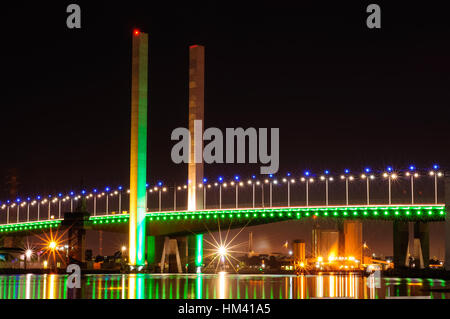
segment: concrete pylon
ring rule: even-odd
[[[416,238],[414,238],[413,247],[414,251],[413,252],[413,256],[415,263],[415,267],[418,268],[423,269],[424,267],[424,260],[422,252],[420,239]]]
[[[204,46],[198,45],[191,45],[189,48],[189,130],[191,138],[190,141],[190,157],[188,167],[188,211],[203,209],[203,189],[199,189],[198,185],[203,183],[203,138],[204,116],[204,89],[205,67],[205,59]]]
[[[356,260],[360,260],[363,264],[363,231],[362,222],[357,220],[346,220],[342,223],[344,224],[344,229],[345,245],[344,249],[345,253],[344,256],[353,256]]]
[[[429,267],[429,224],[426,222],[419,222],[414,222],[414,244],[413,248],[414,248],[413,256],[415,260],[419,260],[419,266],[416,262],[416,267],[425,268]]]
[[[68,229],[67,233],[67,237],[69,249],[69,263],[75,262],[79,264],[83,267],[85,262],[86,236],[86,228],[89,222],[89,218],[90,214],[86,211],[78,208],[76,212],[72,212],[64,213],[64,218],[61,224],[63,228]]]
[[[170,255],[175,255],[178,273],[183,273],[182,269],[180,255],[178,247],[178,243],[176,239],[170,239],[169,237],[165,237],[164,245],[163,250],[161,261],[160,263],[161,273],[163,273],[165,269],[165,264],[167,260],[168,268],[168,272],[170,272]]]
[[[145,266],[146,212],[146,187],[147,165],[147,112],[148,86],[147,82],[148,74],[148,34],[135,30],[133,34],[132,47],[132,60],[131,125],[130,170],[129,233],[129,262],[131,266]]]
[[[395,220],[393,223],[393,241],[394,263],[394,268],[401,268],[407,266],[408,249],[409,241],[409,226],[408,222],[404,221],[399,221]]]

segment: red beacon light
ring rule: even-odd
[[[133,31],[133,32],[135,36],[139,35],[140,34],[140,30],[136,29]]]

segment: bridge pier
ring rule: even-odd
[[[203,183],[203,140],[204,116],[204,95],[205,59],[204,46],[200,45],[190,45],[189,50],[189,130],[191,138],[190,141],[190,157],[188,165],[188,211],[203,209],[203,189],[197,189],[197,185]]]
[[[203,265],[203,234],[193,234],[195,235],[181,236],[173,238],[166,236],[147,236],[147,262],[150,270],[154,272],[160,271],[166,261],[169,265],[169,271],[175,269],[179,272],[178,262],[181,264],[181,272],[192,273],[201,272],[201,268]],[[175,255],[176,260],[171,260],[169,257]],[[176,242],[176,248],[175,246],[174,239]],[[172,264],[176,261],[176,265]]]
[[[85,267],[86,263],[85,253],[86,247],[86,226],[89,221],[90,214],[87,212],[80,211],[74,212],[64,213],[64,219],[62,222],[62,227],[68,228],[67,234],[69,251],[68,252],[68,263],[78,263],[81,267]]]
[[[146,243],[147,241],[146,250],[146,257],[147,263],[149,270],[155,272],[158,265],[161,260],[161,258],[164,246],[164,236],[146,236],[147,238]]]
[[[351,256],[363,263],[363,230],[361,221],[353,220],[338,220],[337,225],[339,239],[338,242],[338,256]]]
[[[203,265],[203,234],[196,234],[187,236],[188,248],[188,255],[187,253],[188,261],[187,263],[188,267],[188,271],[191,273],[201,273]]]
[[[393,223],[393,237],[394,267],[399,268],[406,267],[407,254],[409,239],[409,226],[408,222],[404,221],[399,221],[395,220]]]
[[[419,221],[414,223],[414,258],[419,260],[419,264],[420,268],[429,268],[429,246],[430,248],[429,239],[429,223]],[[418,265],[416,262],[416,268]]]

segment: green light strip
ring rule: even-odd
[[[430,221],[444,221],[446,216],[445,205],[398,205],[396,206],[356,206],[302,207],[284,207],[251,209],[233,209],[190,211],[164,212],[147,212],[146,217],[148,222],[163,222],[178,221],[220,219],[228,219],[232,218],[245,219],[253,218],[276,219],[297,219],[310,217],[351,218],[355,218],[385,220],[404,219]],[[24,223],[8,224],[0,225],[0,232],[11,232],[31,230],[37,230],[58,227],[62,220],[48,220]],[[99,226],[121,224],[129,222],[129,214],[119,214],[115,215],[91,216],[89,221],[94,225]]]
[[[196,238],[195,261],[195,266],[197,267],[201,267],[203,263],[203,234],[195,234]]]
[[[328,207],[282,207],[278,208],[244,209],[216,210],[189,212],[190,211],[173,212],[147,213],[147,217],[150,222],[155,221],[176,221],[202,219],[222,219],[237,218],[246,219],[250,218],[289,219],[298,219],[306,217],[314,217],[356,218],[371,219],[380,219],[391,220],[405,218],[413,220],[436,221],[445,220],[445,205],[415,205],[413,206],[350,206]]]
[[[44,221],[39,221],[20,223],[8,224],[0,225],[0,233],[12,232],[27,231],[42,230],[40,229],[54,228],[58,227],[61,223],[61,220],[48,220]]]

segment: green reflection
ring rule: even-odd
[[[449,282],[444,280],[418,279],[402,279],[392,278],[385,281],[381,288],[369,289],[364,279],[356,276],[341,275],[334,275],[331,282],[331,276],[324,274],[321,280],[314,276],[297,277],[293,276],[251,275],[227,275],[223,276],[210,274],[173,275],[145,274],[115,275],[89,275],[82,279],[82,289],[73,296],[67,286],[68,275],[30,275],[18,275],[0,276],[0,299],[64,299],[74,296],[83,298],[116,299],[152,299],[161,297],[167,299],[182,298],[189,299],[229,298],[246,299],[259,298],[263,299],[292,298],[298,299],[309,298],[308,291],[313,288],[311,296],[335,297],[384,298],[392,295],[402,296],[427,295],[416,284],[422,282],[426,286],[431,287],[436,286],[446,287]],[[450,294],[443,292],[429,292],[432,299],[449,298]],[[92,285],[87,290],[88,282]]]
[[[196,299],[202,299],[202,290],[203,280],[201,275],[197,275],[196,284]]]
[[[136,290],[137,288],[136,296],[137,294],[137,299],[144,299],[145,297],[145,281],[144,283],[145,275],[143,274],[138,274],[136,279],[137,281]]]

